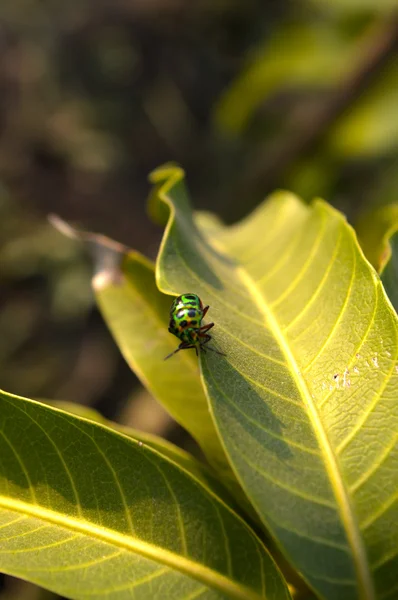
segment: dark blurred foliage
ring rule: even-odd
[[[347,213],[353,222],[362,210],[398,201],[398,77],[396,0],[205,0],[189,2],[177,0],[2,0],[0,7],[0,388],[29,397],[70,400],[97,407],[104,415],[166,436],[190,449],[192,443],[142,389],[121,358],[94,305],[90,287],[90,261],[81,247],[61,236],[45,222],[49,212],[116,239],[155,258],[161,232],[146,216],[147,176],[152,169],[171,159],[184,166],[196,208],[212,209],[229,223],[245,215],[277,186],[294,190],[307,200],[320,195]],[[14,582],[6,586],[7,597],[40,598],[40,590]]]

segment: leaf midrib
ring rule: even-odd
[[[304,380],[300,373],[300,369],[280,326],[278,320],[272,310],[268,305],[265,298],[245,268],[238,266],[236,272],[238,277],[246,288],[265,320],[278,343],[280,348],[284,355],[300,394],[307,407],[308,413],[321,450],[340,514],[352,552],[361,597],[365,600],[375,600],[375,591],[367,560],[366,553],[358,525],[354,516],[349,497],[339,470],[337,461],[316,407]],[[212,240],[212,245],[226,253],[226,249],[217,241]]]
[[[190,560],[185,557],[146,542],[104,527],[100,527],[90,522],[50,510],[41,506],[27,503],[0,495],[0,508],[37,518],[49,523],[97,539],[128,551],[132,551],[154,561],[163,563],[169,567],[197,580],[213,589],[218,590],[237,600],[264,600],[263,596],[259,595],[251,589],[237,583],[210,568]]]

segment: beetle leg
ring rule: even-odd
[[[204,334],[205,333],[211,329],[213,326],[214,328],[214,323],[209,323],[211,324],[205,325],[199,328],[200,335]]]
[[[187,342],[181,342],[177,349],[165,357],[164,360],[166,360],[181,350],[191,348],[195,346],[187,344]]]
[[[203,309],[202,317],[203,319],[209,309],[209,305],[207,306]]]
[[[213,338],[208,334],[207,334],[203,336],[205,338],[203,342],[201,342],[201,348],[204,352],[205,351],[204,344],[206,344]],[[220,355],[225,356],[227,355],[213,348],[208,346],[206,349],[214,352]]]

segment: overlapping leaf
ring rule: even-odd
[[[396,311],[398,311],[398,204],[390,204],[369,212],[361,216],[356,226],[360,242],[365,254],[380,275],[387,293]]]
[[[321,25],[318,21],[315,26],[308,22],[281,26],[269,41],[252,56],[243,71],[221,98],[215,115],[217,123],[222,130],[234,134],[240,133],[245,127],[259,105],[275,93],[284,89],[287,84],[299,88],[332,88],[349,70],[356,55],[355,38],[342,31]]]
[[[381,273],[381,277],[385,290],[395,309],[398,313],[398,230],[391,235],[390,241],[389,239],[390,256]]]
[[[207,486],[229,505],[235,507],[238,511],[239,508],[233,497],[228,493],[226,488],[220,483],[220,479],[216,471],[212,469],[201,461],[197,460],[190,454],[169,441],[158,436],[134,429],[130,427],[109,420],[104,417],[96,410],[81,404],[73,403],[65,401],[51,401],[50,405],[65,411],[95,422],[100,423],[134,439],[136,441],[144,443],[145,445],[158,451]]]
[[[361,252],[354,235],[342,216],[321,200],[308,207],[288,193],[277,193],[245,221],[228,229],[206,215],[192,216],[180,169],[166,167],[154,173],[155,192],[151,200],[152,211],[169,209],[170,215],[157,265],[157,281],[161,290],[171,295],[194,290],[211,306],[207,317],[215,321],[213,343],[227,354],[226,358],[210,353],[200,356],[203,379],[217,428],[240,481],[267,527],[271,530],[288,557],[321,597],[331,600],[393,600],[398,592],[398,413],[397,320],[378,277]]]
[[[2,393],[0,397],[0,571],[28,579],[71,598],[146,599],[192,599],[196,598],[287,599],[289,594],[280,574],[265,549],[245,523],[199,480],[141,441],[136,441],[103,426],[28,400]]]
[[[376,81],[339,120],[328,136],[328,145],[331,151],[341,157],[384,156],[389,153],[395,152],[398,146],[398,121],[396,117],[396,107],[398,103],[398,91],[396,83],[398,76],[398,65],[395,56],[384,69]]]
[[[57,217],[51,216],[50,220],[64,234],[82,240],[90,246],[95,261],[95,275],[93,279],[93,286],[98,304],[110,329],[126,360],[142,382],[178,422],[185,427],[198,442],[208,459],[219,472],[236,487],[236,483],[214,426],[200,379],[199,368],[193,356],[183,353],[175,356],[172,362],[165,362],[163,358],[177,347],[179,341],[168,333],[168,326],[171,298],[161,294],[156,286],[154,265],[139,253],[132,251],[103,236],[75,230]]]

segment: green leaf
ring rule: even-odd
[[[168,333],[169,314],[171,299],[161,294],[156,286],[153,265],[138,253],[129,251],[123,258],[122,272],[116,271],[116,279],[110,275],[108,265],[98,273],[93,282],[98,304],[110,329],[126,360],[153,396],[160,401],[175,419],[188,430],[200,445],[209,461],[232,486],[236,485],[234,477],[212,421],[201,382],[198,365],[194,356],[183,352],[175,356],[171,362],[163,359],[178,346],[178,340]]]
[[[93,286],[99,307],[124,357],[141,381],[157,400],[163,404],[176,421],[186,428],[200,445],[209,461],[226,479],[235,480],[212,421],[201,382],[198,365],[193,356],[186,353],[178,353],[171,362],[163,359],[178,346],[178,340],[168,333],[169,313],[172,299],[161,294],[156,286],[154,265],[142,255],[100,235],[77,231],[58,217],[51,215],[50,220],[56,228],[66,235],[83,241],[90,245],[95,263],[95,275],[93,279]]]
[[[89,597],[153,599],[224,598],[289,598],[289,593],[273,561],[248,526],[200,481],[147,445],[100,425],[32,401],[1,393],[0,400],[0,571],[21,577],[71,598],[81,599]]]
[[[329,600],[394,600],[398,589],[398,413],[397,320],[378,277],[362,253],[353,232],[340,214],[320,199],[308,207],[287,191],[275,194],[242,223],[226,228],[207,215],[191,214],[181,169],[165,166],[151,175],[156,188],[150,203],[168,206],[170,215],[157,264],[157,282],[163,292],[177,294],[194,290],[210,307],[208,318],[214,321],[213,345],[226,353],[226,358],[209,352],[200,356],[203,381],[221,439],[242,485],[262,519],[292,563],[320,596]]]
[[[398,312],[398,231],[395,231],[391,237],[389,243],[391,255],[389,260],[386,264],[381,274],[381,278],[385,289],[390,300],[396,311]]]
[[[357,233],[363,250],[368,259],[373,265],[380,275],[386,292],[396,311],[398,311],[398,204],[391,204],[376,209],[362,215],[356,226]]]
[[[370,211],[362,215],[356,224],[356,229],[361,246],[365,255],[369,261],[380,274],[390,259],[391,255],[390,239],[398,228],[398,204],[390,204]]]
[[[329,89],[341,81],[342,77],[349,73],[357,53],[357,38],[346,34],[342,29],[323,25],[319,23],[302,23],[286,24],[278,29],[271,39],[251,56],[242,72],[233,82],[231,86],[221,97],[215,115],[216,122],[221,129],[232,134],[239,134],[245,127],[258,106],[278,91],[286,89],[287,84],[291,88],[312,88]]]
[[[330,150],[342,158],[347,157],[369,157],[396,152],[398,145],[398,120],[396,116],[396,108],[398,104],[398,65],[395,57],[384,69],[377,79],[350,109],[341,116],[328,137],[328,145]]]
[[[109,420],[104,417],[96,410],[80,404],[64,401],[52,401],[47,404],[65,411],[82,417],[114,429],[119,432],[145,444],[150,447],[158,451],[164,456],[170,459],[176,464],[201,481],[213,491],[230,506],[235,508],[235,501],[221,484],[216,472],[200,461],[196,459],[190,454],[172,443],[158,436],[141,431],[132,428]]]

